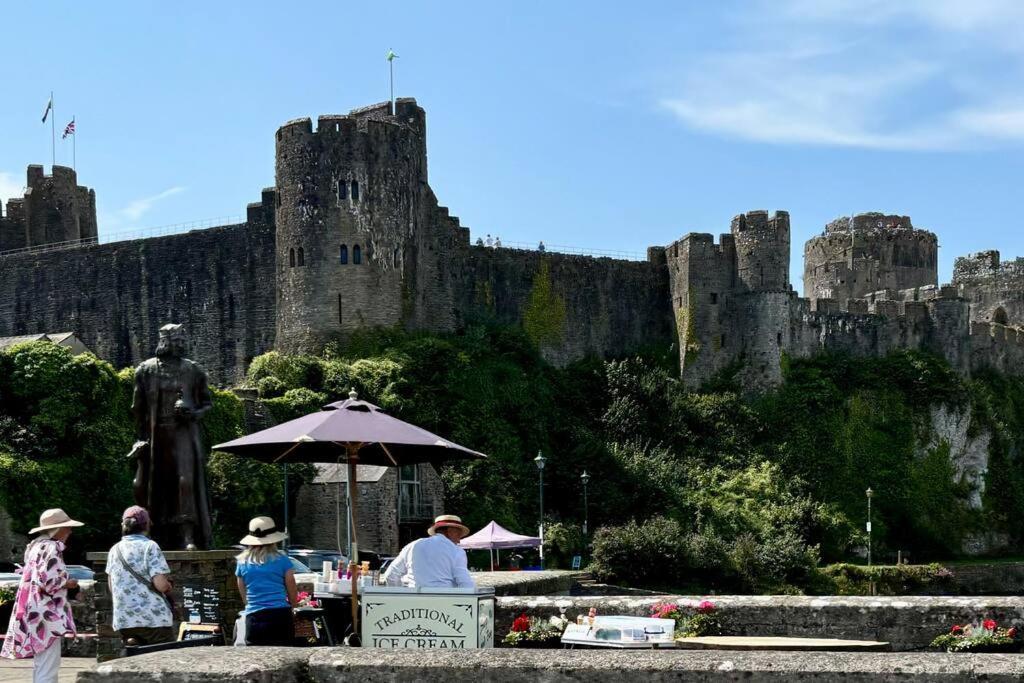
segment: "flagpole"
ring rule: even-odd
[[[51,173],[53,172],[53,168],[55,165],[55,108],[53,104],[53,91],[51,91],[50,105],[51,125]]]
[[[394,99],[393,76],[393,58],[389,62],[390,88],[390,96],[391,114],[394,115]]]
[[[77,157],[76,152],[77,128],[72,132],[73,144],[73,170],[77,171]],[[74,125],[75,121],[75,117],[73,114],[72,124]]]

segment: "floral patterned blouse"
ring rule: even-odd
[[[65,585],[68,579],[68,573],[62,555],[65,545],[44,535],[30,542],[26,550],[21,581],[19,585],[14,607],[0,656],[15,659],[29,658],[45,649],[66,633],[74,635],[76,631]]]

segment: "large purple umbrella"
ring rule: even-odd
[[[392,466],[426,463],[437,464],[448,460],[486,458],[484,454],[463,447],[389,415],[377,406],[358,399],[354,388],[347,399],[327,405],[322,410],[213,447],[217,450],[269,462],[347,463],[351,520],[350,563],[358,560],[358,545],[356,536],[357,464]],[[352,580],[353,631],[358,633],[357,582]]]

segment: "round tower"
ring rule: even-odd
[[[421,195],[426,188],[425,115],[413,100],[398,100],[393,115],[389,102],[353,111],[346,115],[320,116],[315,132],[309,118],[287,122],[276,132],[276,262],[277,314],[276,347],[283,352],[320,352],[325,344],[359,328],[401,324],[407,316],[408,291]]]
[[[938,239],[931,231],[914,228],[909,217],[876,213],[866,213],[836,219],[827,224],[823,233],[807,241],[804,252],[804,296],[812,299],[829,298],[841,301],[853,298],[862,298],[873,292],[887,289],[902,290],[937,284]]]
[[[764,209],[738,215],[732,219],[731,232],[735,240],[738,286],[749,291],[777,291],[790,289],[789,269],[790,249],[790,221],[788,212],[778,211],[770,215]]]

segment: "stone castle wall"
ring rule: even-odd
[[[876,356],[904,347],[939,352],[964,373],[986,365],[1019,372],[1016,325],[1024,324],[1024,260],[1002,264],[996,251],[957,260],[953,288],[937,287],[937,239],[933,233],[914,228],[908,217],[870,213],[835,220],[805,246],[805,299],[798,298],[789,282],[790,220],[787,212],[752,211],[736,216],[717,245],[710,234],[692,233],[665,247],[651,247],[645,263],[469,245],[469,231],[440,204],[428,184],[425,111],[409,98],[336,115],[290,121],[275,133],[275,188],[265,189],[260,203],[249,205],[247,223],[168,237],[63,250],[0,254],[0,336],[71,330],[102,357],[124,367],[152,354],[161,323],[185,322],[194,340],[192,354],[220,384],[241,381],[250,358],[271,349],[313,353],[363,327],[390,327],[450,333],[480,319],[522,326],[550,362],[564,364],[588,355],[619,356],[650,345],[677,343],[684,381],[692,387],[735,365],[747,387],[771,386],[781,381],[781,358],[837,350]],[[29,166],[27,196],[9,202],[0,226],[0,244],[13,248],[95,238],[95,197],[68,168],[56,167],[51,177]]]
[[[588,355],[615,356],[649,345],[670,342],[673,336],[667,284],[660,252],[655,252],[654,261],[637,262],[511,249],[472,246],[464,249],[464,257],[455,263],[455,309],[460,326],[475,319],[492,319],[505,324],[522,325],[549,361],[560,365]]]
[[[172,321],[185,324],[190,340],[190,355],[207,369],[215,383],[226,384],[239,380],[249,359],[274,348],[275,296],[273,281],[274,237],[272,224],[254,222],[150,239],[87,246],[59,251],[0,256],[0,336],[13,336],[49,330],[72,330],[92,351],[119,367],[131,366],[154,354],[160,326]]]

